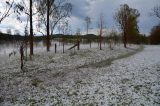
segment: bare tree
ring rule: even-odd
[[[88,30],[91,23],[91,21],[90,17],[86,16],[85,19],[87,32],[85,33],[88,34]]]
[[[68,20],[63,20],[61,23],[61,30],[64,35],[67,34],[68,28],[69,28],[69,24]]]
[[[69,25],[69,21],[66,19],[59,21],[57,27],[57,31],[58,29],[59,35],[61,33],[65,35],[65,34],[69,34],[70,26]]]
[[[27,15],[26,18],[27,16],[27,24],[28,22],[28,18],[29,16],[30,30],[29,39],[30,51],[30,55],[31,57],[34,53],[34,52],[33,48],[34,50],[33,43],[33,15],[34,15],[38,12],[34,13],[33,12],[33,0],[30,0],[26,2],[25,0],[22,0],[18,3],[17,4],[14,9],[14,10],[17,14],[18,19],[20,20],[20,15],[23,13]]]
[[[151,14],[159,18],[160,20],[160,6],[156,6],[153,8],[153,13]]]
[[[102,40],[103,30],[105,27],[104,22],[105,24],[103,14],[100,14],[99,20],[98,21],[99,35],[99,43],[100,47],[99,45],[100,49],[101,50],[102,50],[101,43],[102,45]]]
[[[47,28],[47,42],[46,40],[47,47],[47,51],[49,50],[50,40],[49,36],[54,34],[53,33],[53,32],[55,28],[59,21],[64,19],[70,16],[71,10],[72,10],[72,6],[71,3],[70,3],[66,0],[47,0],[47,1],[46,3],[46,0],[39,0],[38,3],[39,16],[38,31],[44,35],[45,35],[44,33],[46,30]],[[45,4],[47,3],[50,2],[48,3],[50,4]],[[49,31],[48,29],[49,27]],[[46,29],[43,29],[44,28]]]
[[[4,12],[0,11],[0,25],[1,23],[1,22],[11,14],[11,11],[10,13],[12,6],[13,8],[14,2],[14,0],[11,1],[13,2],[11,2],[8,0],[9,1],[6,0],[6,6],[5,6],[3,11]],[[2,1],[2,3],[3,3],[3,2]]]

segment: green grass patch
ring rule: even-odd
[[[134,87],[134,91],[137,92],[142,88],[142,85],[135,85]]]
[[[53,74],[53,77],[56,78],[61,76],[62,77],[63,77],[65,73],[63,72],[57,72]]]
[[[123,54],[118,56],[119,57],[108,58],[110,59],[99,61],[101,62],[92,63],[87,65],[83,65],[77,68],[83,68],[92,67],[96,67],[97,68],[98,67],[99,68],[111,65],[114,60],[123,59],[121,58],[126,58],[135,54],[142,51],[144,48],[144,46],[140,46],[138,49],[134,49],[128,48],[126,49],[130,49],[133,50],[128,53]]]
[[[119,57],[112,59],[115,60],[116,60],[129,57],[139,52],[143,51],[144,48],[145,47],[141,45],[138,49],[131,49],[132,50],[131,52],[118,56]],[[129,49],[131,48],[126,48]]]
[[[36,86],[34,87],[38,87],[39,84],[43,82],[44,81],[42,81],[37,78],[36,78],[32,80],[31,81],[31,85]]]

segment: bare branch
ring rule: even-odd
[[[5,2],[8,3],[6,4],[10,6],[9,7],[8,9],[6,5],[6,9],[0,18],[0,23],[7,17],[11,14],[10,11],[13,5],[14,1],[15,0],[13,0],[11,4],[9,2]]]

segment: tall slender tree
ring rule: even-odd
[[[30,52],[30,56],[32,56],[34,53],[33,36],[34,38],[33,33],[33,16],[34,16],[39,12],[35,10],[36,5],[35,5],[37,1],[35,0],[31,0],[27,1],[23,0],[20,0],[20,2],[16,4],[15,8],[14,6],[14,10],[17,14],[18,12],[17,17],[20,21],[21,20],[20,16],[22,15],[20,14],[26,15],[27,21],[28,24],[28,19],[29,17],[29,21],[30,25],[29,24],[30,28],[29,41]]]
[[[72,10],[72,6],[71,3],[68,2],[68,0],[41,0],[37,1],[38,4],[37,8],[39,11],[39,17],[38,15],[39,19],[38,28],[37,28],[39,32],[43,34],[44,35],[45,35],[44,32],[47,31],[46,43],[47,47],[47,51],[49,51],[50,44],[50,40],[49,36],[52,35],[53,35],[53,31],[56,26],[58,23],[60,21],[70,16],[71,10]],[[48,29],[49,27],[49,31]]]
[[[87,31],[86,34],[88,34],[88,30],[91,23],[91,18],[87,16],[85,17],[86,27]]]
[[[102,49],[102,40],[103,30],[105,27],[104,23],[105,25],[103,14],[101,13],[98,21],[99,33],[99,46],[101,51]]]
[[[49,36],[50,38],[49,33],[50,35],[49,30],[49,24],[50,26],[49,22],[49,18],[50,6],[50,2],[51,1],[47,0],[47,41],[46,39],[47,47],[47,51],[50,51],[50,40]],[[54,3],[54,0],[53,1]]]
[[[30,45],[30,55],[33,55],[33,27],[32,14],[33,16],[32,11],[32,0],[30,0],[30,37],[29,35],[30,41],[29,39]]]

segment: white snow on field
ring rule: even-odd
[[[156,106],[160,105],[160,54],[160,46],[145,46],[144,50],[136,54],[129,57],[112,61],[111,60],[120,56],[126,54],[136,51],[135,50],[139,46],[132,45],[129,49],[125,49],[122,45],[114,47],[114,50],[110,50],[106,44],[101,52],[95,43],[93,48],[89,48],[89,45],[82,45],[80,51],[74,50],[70,51],[66,50],[64,54],[59,51],[63,50],[61,48],[56,55],[53,47],[49,53],[43,52],[46,50],[39,49],[35,49],[35,53],[36,53],[33,57],[32,61],[25,61],[24,72],[20,70],[20,63],[18,54],[14,57],[9,58],[4,62],[0,62],[0,105],[8,106],[19,105],[28,105],[49,106],[53,105],[76,106],[82,105],[93,106],[125,106],[129,105],[134,106],[138,106],[142,105],[147,106]],[[111,61],[112,64],[107,65]],[[68,45],[69,48],[73,45]]]
[[[6,61],[6,60],[10,59],[9,56],[9,54],[13,52],[14,50],[18,56],[19,55],[19,51],[21,42],[15,42],[17,43],[12,43],[0,44],[0,63],[3,63],[1,62],[5,63]],[[42,41],[40,42],[34,42],[34,53],[37,54],[42,53],[46,53],[46,46],[44,45]],[[56,41],[52,41],[52,47],[51,45],[50,50],[53,54],[55,50],[55,43],[57,46],[57,53],[58,53],[62,54],[63,50],[63,48],[62,43]],[[64,47],[64,48],[65,53],[69,48],[73,46],[75,44],[67,43],[69,44],[65,44]],[[87,44],[80,44],[80,49],[87,49],[91,47]],[[92,43],[92,48],[99,48],[97,43]],[[29,46],[27,49],[28,55],[29,53]],[[102,45],[103,48],[104,46],[107,47],[107,45]],[[13,56],[12,54],[11,59]],[[76,47],[75,49],[77,49]]]

